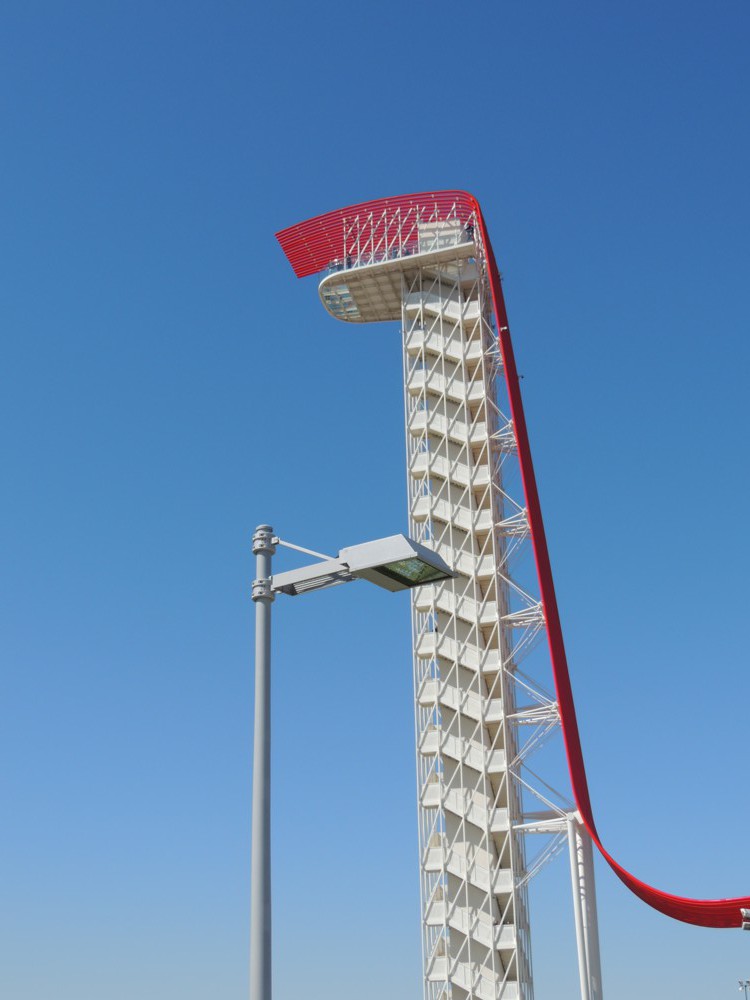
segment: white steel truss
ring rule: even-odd
[[[399,318],[402,325],[410,535],[439,553],[458,574],[455,579],[414,590],[412,601],[420,862],[425,1000],[533,1000],[527,883],[563,847],[569,828],[560,826],[571,807],[528,770],[528,759],[560,725],[556,702],[526,670],[527,660],[546,630],[542,606],[534,592],[535,575],[522,568],[529,560],[530,541],[513,425],[510,419],[483,252],[474,238],[474,220],[423,218],[411,212],[398,216],[348,220],[345,224],[345,255],[321,283],[320,294],[327,309],[338,318],[356,322]],[[526,834],[545,834],[542,850],[527,861]],[[529,812],[530,801],[543,805],[542,812]]]

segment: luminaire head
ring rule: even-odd
[[[385,538],[342,549],[338,557],[348,566],[352,576],[368,580],[390,591],[397,591],[447,579],[456,576],[439,555],[403,534],[399,534]]]
[[[272,578],[272,591],[295,595],[329,587],[359,578],[365,579],[387,590],[394,592],[451,578],[456,575],[439,555],[404,535],[400,534],[342,549],[336,560],[328,560],[277,575]]]

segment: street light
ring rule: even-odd
[[[748,1000],[748,990],[750,987],[750,980],[744,980],[746,981],[739,980],[739,990],[741,993],[744,989],[745,1000]]]
[[[256,607],[255,662],[255,705],[251,845],[250,1000],[271,1000],[270,765],[270,680],[271,606],[277,592],[295,596],[362,579],[394,592],[444,580],[456,575],[437,554],[404,535],[397,535],[345,548],[334,558],[286,542],[274,535],[270,525],[259,525],[253,537],[253,551],[256,556],[256,577],[253,582],[252,597]],[[272,576],[272,558],[278,544],[320,558],[315,564]]]

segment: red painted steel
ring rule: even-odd
[[[472,196],[462,191],[439,191],[381,199],[358,204],[345,209],[335,210],[280,231],[276,235],[297,276],[304,277],[324,270],[333,260],[341,260],[344,256],[344,221],[351,222],[358,217],[364,222],[372,213],[374,219],[373,234],[377,240],[378,230],[377,220],[387,210],[406,212],[419,207],[426,216],[436,210],[439,216],[445,218],[452,210],[461,221],[467,221],[475,211],[476,203]]]
[[[620,865],[607,851],[599,838],[593,815],[550,560],[533,466],[528,434],[499,272],[481,209],[475,197],[463,191],[441,191],[376,200],[335,211],[281,231],[277,236],[297,275],[301,277],[324,270],[333,259],[342,258],[344,219],[381,212],[388,207],[436,209],[445,217],[453,208],[460,219],[468,221],[474,214],[487,260],[491,291],[516,441],[541,597],[544,610],[554,679],[570,776],[577,807],[588,831],[604,858],[623,883],[644,902],[668,916],[692,924],[709,927],[738,927],[742,925],[741,909],[750,909],[750,896],[729,899],[699,900],[669,894],[642,882]]]

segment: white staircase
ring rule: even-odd
[[[511,542],[527,533],[523,511],[508,509],[501,490],[502,454],[514,447],[512,427],[494,405],[498,361],[485,279],[477,260],[465,259],[439,267],[403,267],[402,313],[411,534],[437,551],[460,575],[454,580],[421,588],[413,594],[413,611],[418,762],[420,782],[420,841],[426,992],[427,1000],[532,1000],[526,897],[520,886],[525,863],[521,838],[512,830],[520,814],[520,792],[507,764],[518,755],[511,717],[515,711],[514,690],[505,673],[512,668],[514,614],[523,627],[532,612],[512,607],[503,571]]]

